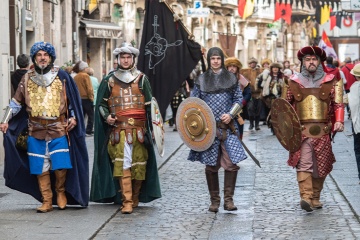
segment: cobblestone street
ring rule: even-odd
[[[337,188],[336,184],[330,175],[326,180],[321,198],[325,208],[308,213],[300,209],[299,200],[300,200],[295,170],[286,165],[287,153],[268,129],[262,126],[262,130],[257,132],[246,132],[244,141],[260,161],[262,168],[258,168],[250,158],[238,164],[241,168],[238,176],[234,200],[239,210],[232,212],[224,211],[221,204],[221,210],[216,214],[207,211],[209,200],[203,165],[186,160],[189,150],[186,146],[182,146],[176,153],[160,170],[160,175],[163,197],[149,204],[143,204],[130,215],[118,213],[95,235],[93,239],[360,239],[360,223],[348,203]],[[223,190],[223,171],[220,171],[220,190]],[[344,135],[338,135],[337,142],[343,141]],[[348,146],[351,152],[352,145]],[[358,191],[359,186],[355,185]]]

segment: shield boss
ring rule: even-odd
[[[300,121],[293,107],[285,99],[279,98],[274,100],[271,107],[271,122],[276,136],[283,147],[287,150],[291,152],[295,152],[300,149],[302,140],[302,131]]]
[[[215,119],[213,114],[209,106],[202,100],[194,97],[191,97],[186,99],[182,102],[178,108],[176,118],[176,123],[178,132],[181,138],[186,145],[193,150],[198,151],[203,151],[207,149],[211,146],[214,141],[216,134],[216,128]]]

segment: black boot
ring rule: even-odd
[[[219,185],[218,172],[215,172],[205,171],[206,175],[207,183],[210,195],[211,204],[209,207],[208,211],[214,212],[218,212],[218,211],[220,204]]]
[[[260,130],[259,123],[260,120],[259,117],[255,117],[255,130]]]
[[[250,123],[249,130],[252,130],[254,127],[254,118],[252,117],[249,118]]]

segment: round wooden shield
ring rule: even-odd
[[[158,104],[155,98],[153,97],[151,101],[151,112],[153,131],[154,137],[158,152],[161,157],[163,157],[164,153],[164,137],[165,133],[163,123],[163,118],[162,118]]]
[[[203,151],[209,148],[213,144],[216,134],[216,124],[214,116],[209,106],[202,100],[198,98],[194,97],[189,97],[183,101],[178,108],[176,118],[176,124],[178,132],[181,138],[186,145],[193,150],[198,151]]]
[[[300,149],[302,141],[302,131],[300,121],[298,116],[295,110],[289,102],[282,98],[277,98],[279,99],[274,100],[271,107],[271,122],[276,136],[283,147],[287,150],[291,152],[295,152]]]

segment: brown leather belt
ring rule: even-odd
[[[117,116],[116,125],[122,127],[145,127],[145,121],[137,120],[136,119],[122,116]]]
[[[65,117],[66,116],[62,115],[61,116],[55,119],[46,119],[35,117],[31,117],[31,116],[29,117],[30,121],[43,125],[47,125],[59,122],[63,122],[65,121]]]
[[[222,129],[227,130],[225,129],[230,129],[233,135],[234,133],[235,135],[236,131],[234,124],[234,121],[232,120],[228,123],[230,124],[226,124],[220,121],[218,122],[216,122],[216,127]],[[222,135],[220,136],[219,137],[220,141],[225,141],[226,137],[227,139],[226,131],[222,131]],[[219,134],[219,131],[218,132]]]

